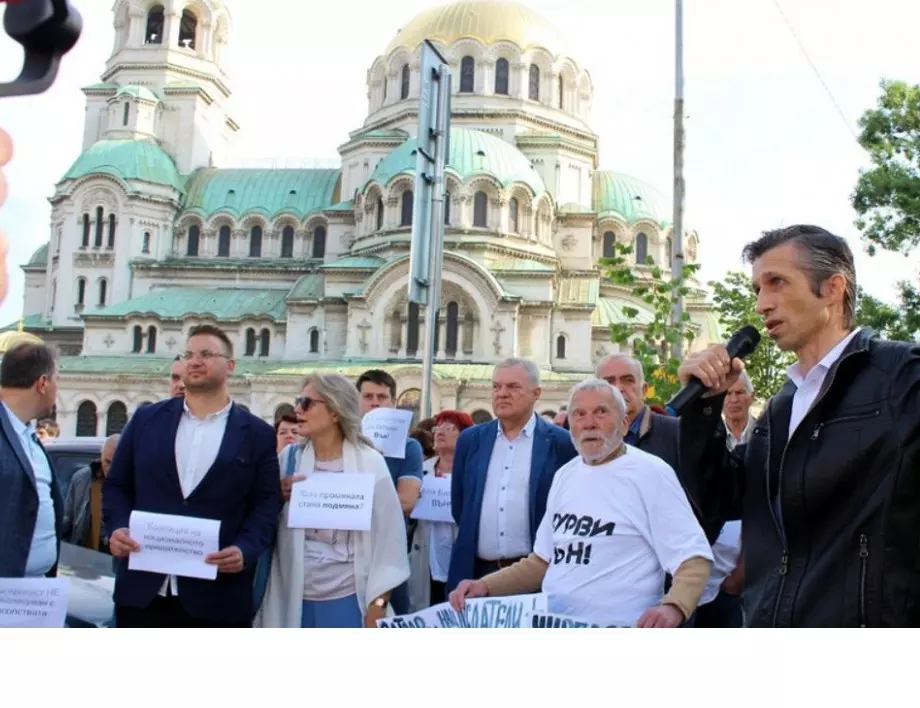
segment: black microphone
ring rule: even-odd
[[[746,325],[736,332],[725,345],[731,360],[738,358],[743,360],[756,349],[759,344],[761,336],[757,328],[752,325]],[[683,409],[694,402],[708,390],[699,379],[694,377],[664,405],[670,416],[679,417]]]

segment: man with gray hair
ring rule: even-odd
[[[556,471],[575,456],[576,452],[565,430],[548,422],[534,412],[534,408],[541,395],[539,367],[528,359],[512,358],[499,363],[493,371],[492,402],[495,420],[463,430],[457,441],[452,474],[452,514],[458,526],[456,541],[452,552],[447,584],[448,593],[464,578],[478,578],[526,557],[532,550],[535,532],[544,514],[547,496]]]
[[[547,594],[547,610],[600,626],[678,627],[692,615],[708,578],[712,560],[709,544],[672,469],[662,460],[623,443],[626,426],[626,403],[617,389],[601,379],[588,379],[573,387],[568,407],[571,437],[580,456],[559,469],[551,486],[545,514],[538,529],[533,552],[517,563],[479,579],[465,579],[450,596],[451,604],[460,611],[467,597],[501,596],[539,591]],[[674,576],[670,590],[665,594],[663,587],[665,572]]]
[[[727,390],[723,408],[723,419],[726,425],[727,443],[729,450],[748,442],[754,426],[755,420],[750,411],[754,398],[753,386],[747,371],[742,371],[737,381]]]
[[[65,500],[62,537],[66,542],[77,545],[82,545],[94,551],[108,553],[108,540],[103,533],[102,510],[102,494],[104,479],[108,474],[117,446],[120,435],[110,435],[104,442],[100,454],[100,458],[77,470],[72,477]]]

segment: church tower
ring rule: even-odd
[[[229,13],[220,0],[165,0],[152,4],[146,0],[117,0],[114,9],[115,42],[100,83],[85,88],[87,108],[83,150],[87,150],[99,140],[153,139],[173,159],[180,174],[188,174],[198,168],[225,165],[238,127],[227,112],[231,93],[222,63],[223,53],[228,41],[231,23]]]

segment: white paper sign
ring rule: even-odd
[[[372,506],[375,481],[375,475],[368,473],[322,473],[308,475],[306,479],[292,485],[288,517],[288,528],[310,528],[314,529],[367,531],[371,529]]]
[[[411,410],[392,408],[377,408],[364,415],[362,419],[362,433],[371,440],[384,457],[404,459],[406,442],[413,414]]]
[[[466,600],[463,611],[459,613],[454,610],[449,603],[442,603],[413,614],[386,618],[378,620],[378,627],[385,628],[522,628],[530,626],[526,623],[532,612],[544,610],[546,596],[538,595],[516,595],[518,596],[475,598]]]
[[[0,578],[0,628],[63,628],[66,619],[69,584],[68,578],[60,577],[52,578]]]
[[[144,571],[179,576],[214,580],[217,576],[217,566],[205,563],[206,556],[219,550],[219,539],[220,521],[183,516],[160,514],[135,510],[131,514],[129,522],[129,535],[140,545],[141,551],[130,553],[128,566],[130,570]]]
[[[411,518],[429,521],[454,523],[451,508],[451,477],[439,477],[429,474],[424,477],[422,485],[420,498],[411,512]]]
[[[618,623],[602,625],[566,615],[539,610],[526,611],[522,621],[523,627],[529,628],[630,628],[629,623]]]

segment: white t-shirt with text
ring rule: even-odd
[[[683,562],[695,556],[712,560],[712,551],[672,468],[660,459],[627,445],[626,453],[603,465],[589,466],[578,456],[557,471],[548,496],[546,514],[537,531],[534,552],[549,564],[541,589],[547,597],[549,611],[569,615],[604,626],[634,626],[646,609],[659,605],[663,598],[665,573],[673,574]]]

